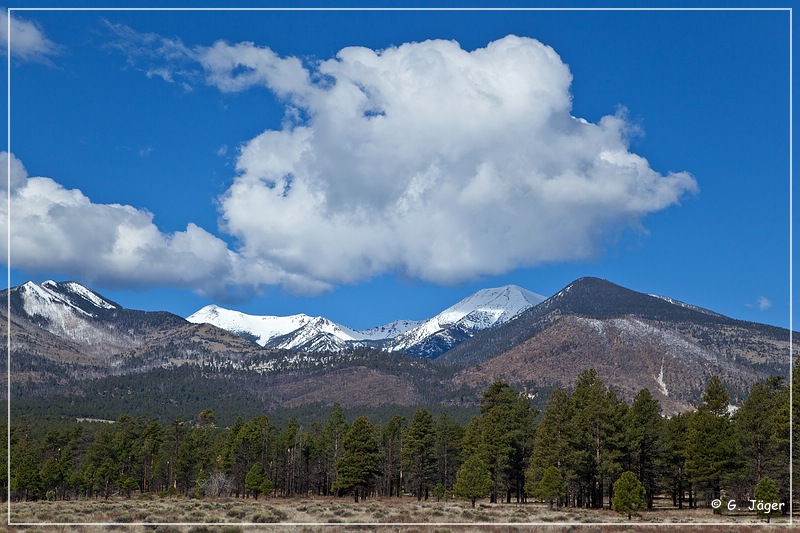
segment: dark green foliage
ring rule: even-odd
[[[633,514],[637,513],[645,507],[645,489],[636,477],[634,473],[626,470],[614,484],[614,497],[612,505],[612,509],[617,512],[624,515],[630,520]]]
[[[480,456],[476,454],[468,458],[463,464],[457,473],[454,491],[457,496],[462,498],[469,499],[473,508],[478,498],[483,498],[489,495],[492,489],[493,481],[487,465]]]
[[[438,465],[438,481],[446,489],[450,489],[454,486],[456,473],[461,464],[462,446],[462,442],[464,435],[464,427],[450,418],[447,413],[442,413],[439,418],[436,429],[436,454]]]
[[[395,416],[385,425],[381,434],[381,452],[383,459],[382,483],[380,493],[386,496],[400,496],[402,491],[402,445],[406,430],[407,420],[401,416]]]
[[[540,500],[549,502],[552,509],[554,502],[558,501],[566,495],[567,487],[560,471],[554,466],[550,466],[544,473],[538,484],[531,483],[526,485],[526,490]]]
[[[285,418],[280,424],[262,414],[223,425],[217,412],[204,407],[192,415],[163,422],[154,416],[118,416],[114,423],[78,422],[27,415],[14,417],[11,427],[11,493],[2,495],[14,499],[62,499],[151,496],[155,494],[197,497],[324,495],[351,493],[355,499],[375,495],[386,497],[411,493],[422,499],[432,490],[437,499],[454,491],[473,502],[488,495],[496,501],[529,495],[560,505],[588,507],[626,503],[617,490],[622,471],[630,471],[643,486],[645,503],[656,494],[671,494],[675,507],[696,507],[719,491],[743,502],[752,498],[760,481],[766,479],[758,493],[788,505],[787,453],[790,433],[788,388],[779,377],[754,386],[743,405],[733,417],[728,417],[726,387],[718,380],[711,380],[697,411],[663,419],[658,414],[658,404],[648,391],[640,391],[629,408],[590,371],[583,373],[572,394],[555,388],[539,424],[529,398],[502,382],[493,383],[484,393],[479,414],[465,428],[444,412],[435,420],[430,410],[418,408],[411,419],[395,414],[379,426],[363,415],[348,424],[346,411],[335,404],[323,420]]]
[[[627,449],[629,467],[635,474],[645,488],[647,508],[652,508],[654,496],[658,488],[659,470],[659,461],[663,452],[663,420],[659,413],[660,407],[658,401],[654,399],[648,389],[642,389],[637,395],[624,418],[625,438]]]
[[[491,501],[496,502],[503,492],[507,502],[511,501],[512,494],[516,494],[517,502],[524,499],[525,468],[533,447],[534,420],[537,414],[537,410],[526,396],[519,394],[505,382],[499,381],[489,386],[481,400],[481,415],[470,422],[467,427],[464,439],[464,454],[469,455],[479,455],[488,466],[492,481]]]
[[[768,477],[764,477],[759,482],[754,491],[753,496],[757,504],[761,504],[756,506],[757,514],[762,517],[766,516],[768,524],[772,513],[772,504],[777,503],[779,494],[778,489],[774,481]]]
[[[788,435],[788,388],[782,378],[773,378],[764,383],[754,383],[746,400],[732,418],[739,470],[738,474],[743,492],[741,496],[745,498],[751,494],[759,480],[768,476],[777,483],[779,490],[788,497],[789,448]]]
[[[366,496],[370,489],[375,476],[379,473],[378,468],[380,457],[378,446],[374,434],[374,428],[368,418],[360,417],[353,422],[343,441],[343,454],[336,464],[337,478],[332,487],[334,493],[352,492],[357,503],[359,496]]]
[[[251,494],[257,499],[259,494],[271,491],[271,482],[267,476],[263,466],[260,462],[256,462],[246,474],[244,483],[246,491]],[[265,492],[264,488],[270,489]]]
[[[663,469],[665,486],[669,488],[674,505],[682,510],[686,493],[691,490],[686,467],[688,448],[688,426],[691,413],[683,413],[664,420],[663,431],[664,451],[659,461]]]
[[[710,380],[703,397],[703,402],[689,419],[688,430],[686,471],[691,482],[695,487],[698,494],[703,496],[707,502],[720,497],[724,482],[728,482],[735,464],[735,443],[733,431],[728,414],[728,406],[729,398],[725,389],[718,378],[714,377]]]
[[[621,471],[621,462],[624,449],[623,421],[628,405],[618,400],[615,393],[607,388],[597,376],[596,372],[592,369],[581,374],[578,379],[572,396],[574,407],[574,412],[571,422],[571,436],[573,467],[579,487],[578,499],[586,499],[591,507],[598,508],[603,506],[604,494]]]
[[[437,483],[432,492],[432,494],[436,499],[437,503],[438,502],[443,498],[444,498],[446,494],[446,490],[444,486],[440,483]]]
[[[531,487],[530,494],[538,484],[546,470],[552,466],[566,471],[573,472],[572,433],[572,419],[574,415],[574,406],[568,393],[559,388],[553,392],[546,407],[542,418],[535,430],[533,451],[529,469],[526,473],[526,483]]]
[[[413,494],[420,500],[428,497],[429,488],[436,475],[437,461],[435,451],[436,437],[434,421],[432,416],[426,409],[419,409],[414,415],[408,429],[405,434],[402,451],[404,467],[410,478],[410,484]]]

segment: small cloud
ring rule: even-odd
[[[757,301],[757,305],[759,310],[761,311],[765,311],[772,307],[772,302],[767,298],[763,296],[760,296]]]
[[[104,19],[103,24],[109,36],[104,48],[119,52],[126,57],[126,66],[143,72],[149,79],[158,78],[168,83],[179,83],[184,92],[189,92],[193,89],[193,85],[200,77],[200,71],[196,64],[195,52],[188,47],[178,38],[171,39],[154,33],[141,33],[124,24],[114,23]]]
[[[153,153],[154,149],[152,146],[148,146],[144,148],[143,148],[138,151],[138,155],[143,158],[147,158],[148,157]]]
[[[224,144],[218,148],[217,153],[218,156],[222,157],[226,155],[228,151],[228,147],[227,144]]]
[[[8,27],[9,15],[7,10],[3,8],[0,12],[0,35],[3,41],[10,43],[10,49],[14,59],[23,62],[36,62],[52,66],[50,56],[57,55],[61,52],[61,46],[50,40],[36,23],[22,18],[16,15],[11,16],[11,34],[9,40]],[[7,55],[7,48],[3,47],[2,54]]]
[[[154,68],[149,70],[145,73],[148,78],[158,77],[169,83],[173,83],[172,73],[168,69],[164,68]]]

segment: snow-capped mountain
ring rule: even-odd
[[[303,351],[341,351],[349,348],[370,347],[432,358],[437,356],[481,330],[506,322],[523,311],[544,300],[543,296],[512,285],[497,288],[481,290],[425,321],[399,320],[380,326],[361,331],[352,329],[323,317],[312,317],[303,314],[284,317],[276,316],[255,316],[210,305],[189,316],[186,320],[196,323],[208,323],[252,340],[262,346]]]
[[[87,356],[91,354],[106,356],[139,344],[143,334],[168,328],[186,322],[176,315],[164,312],[149,312],[127,309],[80,284],[72,281],[58,282],[48,280],[38,284],[31,281],[10,289],[10,308],[12,319],[25,321],[33,324],[60,338],[75,342]]]
[[[121,309],[119,305],[75,282],[57,282],[48,280],[39,284],[29,281],[13,290],[11,294],[11,308],[14,315],[26,317],[53,334],[87,344],[95,344],[106,340],[104,335],[97,335],[96,319],[107,315],[109,311]]]
[[[236,334],[250,339],[262,346],[274,338],[283,336],[299,329],[315,319],[304,314],[285,316],[255,316],[223,308],[216,305],[209,305],[187,317],[187,321],[195,323],[208,323]]]
[[[422,357],[434,358],[480,331],[507,322],[521,313],[545,300],[545,297],[514,285],[508,285],[503,287],[482,289],[462,300],[414,328],[391,339],[383,348],[389,351],[400,351]]]
[[[359,331],[368,339],[373,340],[378,340],[391,339],[397,337],[397,336],[417,327],[425,321],[409,320],[397,320],[387,324]]]
[[[208,305],[187,318],[187,321],[195,323],[208,323],[254,341],[259,345],[274,348],[291,349],[307,351],[338,351],[346,348],[345,342],[373,338],[322,317],[313,317],[303,314],[287,316],[264,316],[250,315],[236,311],[222,308],[215,305]]]

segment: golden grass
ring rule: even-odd
[[[465,501],[418,501],[412,498],[393,498],[369,499],[356,503],[350,498],[318,497],[314,498],[208,499],[168,498],[160,499],[124,499],[63,501],[13,502],[11,509],[11,524],[32,524],[9,527],[12,532],[58,532],[77,531],[92,533],[119,531],[129,533],[243,533],[270,528],[269,524],[296,524],[279,529],[299,533],[388,530],[410,533],[469,533],[489,530],[494,533],[544,531],[564,530],[585,533],[597,531],[626,532],[641,531],[644,525],[659,525],[645,528],[649,531],[686,531],[698,533],[709,530],[708,523],[719,524],[713,530],[727,533],[763,530],[764,521],[752,513],[740,513],[734,516],[713,514],[711,509],[682,510],[660,509],[644,512],[627,525],[627,518],[608,510],[563,509],[551,510],[546,504],[492,504],[480,501],[474,509]],[[773,516],[772,522],[788,526],[788,517]],[[789,527],[772,526],[769,531],[781,531]]]

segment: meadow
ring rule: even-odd
[[[84,531],[88,533],[113,531],[175,533],[240,533],[276,528],[299,533],[385,530],[428,533],[493,531],[497,532],[570,530],[585,533],[596,531],[639,531],[645,525],[660,524],[657,531],[708,531],[708,524],[719,524],[714,531],[743,532],[763,530],[764,520],[745,510],[734,514],[714,514],[710,508],[681,510],[658,506],[650,511],[644,511],[629,522],[626,517],[609,510],[574,508],[552,509],[545,503],[495,504],[480,500],[474,509],[467,500],[419,501],[413,497],[373,498],[356,503],[350,498],[323,497],[239,499],[235,498],[197,499],[178,497],[155,498],[145,497],[58,501],[13,502],[11,508],[11,522],[30,524],[10,527],[8,531],[23,532]],[[789,528],[789,517],[773,516],[771,532]]]

